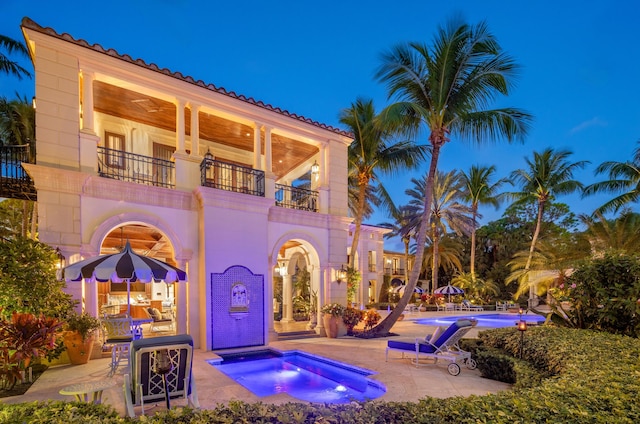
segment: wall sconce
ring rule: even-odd
[[[340,270],[336,270],[336,282],[339,284],[347,278],[347,270],[345,270],[343,265],[342,264]]]
[[[213,161],[215,159],[213,154],[211,153],[209,148],[208,147],[207,151],[204,156],[205,160],[209,161]]]
[[[520,351],[520,358],[521,360],[523,356],[524,340],[524,333],[525,333],[527,329],[527,325],[526,321],[521,320],[518,322],[517,329],[521,332]]]
[[[60,247],[56,247],[55,252],[58,259],[57,269],[62,269],[65,267],[66,263],[66,259],[59,248]]]
[[[311,167],[311,173],[313,177],[314,177],[316,181],[319,179],[319,164],[314,159],[314,162]]]
[[[276,268],[277,273],[281,276],[283,276],[287,275],[287,268],[285,262],[283,262],[282,265],[281,265],[277,267]]]

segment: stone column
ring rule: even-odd
[[[197,156],[201,155],[199,151],[199,115],[200,105],[195,104],[192,102],[190,103],[191,115],[191,125],[190,127],[191,149],[190,156]],[[204,152],[201,154],[204,155]]]
[[[283,276],[283,314],[281,322],[286,323],[293,321],[293,314],[292,293],[293,295],[292,279],[291,275],[288,274]]]
[[[181,98],[177,98],[176,101],[176,153],[186,154],[185,145],[185,116],[184,109],[186,104],[185,100]]]

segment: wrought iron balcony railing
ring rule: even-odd
[[[225,162],[205,157],[201,163],[200,167],[201,171],[201,185],[203,186],[264,197],[265,195],[265,180],[263,171],[240,165]]]
[[[169,188],[175,188],[174,176],[175,172],[175,165],[172,161],[140,155],[123,151],[98,146],[97,150],[98,158],[98,174],[102,177],[109,178],[141,184]]]
[[[318,192],[312,190],[279,184],[275,184],[275,192],[276,206],[294,209],[316,212],[318,211]]]
[[[24,163],[35,163],[31,148],[28,143],[23,145],[12,145],[0,146],[0,197],[28,200],[36,200],[37,194],[32,181],[21,164]]]

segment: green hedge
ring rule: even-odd
[[[153,416],[132,420],[116,417],[108,407],[61,402],[0,405],[0,422],[76,423],[119,423],[136,422],[161,423],[439,423],[593,423],[640,423],[640,403],[637,398],[640,391],[640,340],[631,338],[584,330],[542,326],[529,329],[524,336],[523,359],[528,365],[512,360],[520,355],[520,334],[514,329],[498,329],[481,332],[478,353],[494,358],[504,355],[513,359],[504,359],[515,372],[517,389],[483,396],[457,397],[445,399],[426,398],[416,402],[384,402],[354,403],[347,405],[316,405],[297,403],[275,405],[260,403],[231,402],[211,410],[194,411],[186,408],[160,412]],[[541,380],[525,377],[533,369],[538,370],[540,376],[548,376]],[[211,395],[200,392],[199,397]]]

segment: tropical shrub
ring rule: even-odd
[[[364,311],[356,308],[351,307],[347,307],[342,315],[342,319],[347,328],[349,334],[353,333],[353,329],[364,317]]]
[[[592,329],[636,337],[640,336],[640,275],[640,259],[636,256],[632,256],[624,253],[609,251],[600,258],[592,259],[579,265],[565,283],[565,294],[572,300],[572,308],[565,310],[556,307],[552,320],[569,326],[586,329]]]
[[[62,323],[55,318],[49,318],[42,315],[38,316],[31,314],[13,313],[10,319],[0,318],[0,388],[11,389],[21,377],[21,372],[28,368],[34,358],[44,358],[51,351],[56,350],[56,334],[60,329]]]
[[[368,309],[364,314],[364,327],[365,331],[370,329],[374,327],[381,320],[381,316],[376,309]]]
[[[48,317],[62,318],[72,310],[75,304],[71,296],[63,291],[66,282],[56,280],[56,265],[58,259],[54,250],[46,244],[26,238],[18,237],[10,239],[0,238],[0,291],[0,314],[6,318],[10,317],[13,312],[37,314],[43,314]]]

